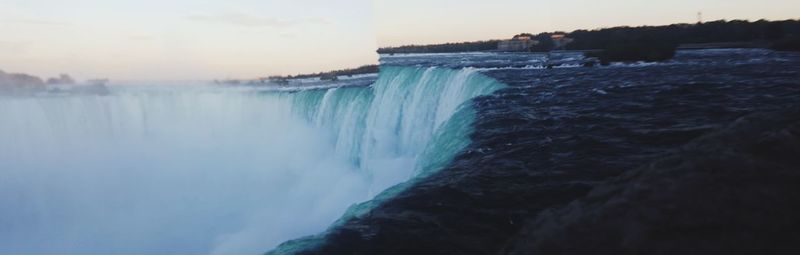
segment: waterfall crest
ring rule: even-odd
[[[0,194],[0,242],[0,253],[17,254],[220,254],[261,253],[288,239],[319,233],[341,216],[351,205],[369,200],[390,187],[441,168],[468,145],[474,113],[469,102],[475,97],[489,94],[505,86],[471,69],[454,70],[435,68],[383,67],[377,81],[370,87],[346,87],[285,92],[253,92],[211,87],[115,87],[110,96],[75,96],[0,98]]]

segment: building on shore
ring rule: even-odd
[[[519,35],[509,40],[505,40],[498,43],[498,51],[505,52],[526,52],[530,51],[532,47],[538,45],[540,42],[537,40],[533,40],[532,36],[524,35]]]

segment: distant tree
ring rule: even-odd
[[[697,24],[676,24],[665,26],[618,27],[595,30],[577,30],[567,35],[576,41],[567,46],[568,49],[577,50],[604,49],[614,44],[646,36],[655,41],[674,44],[703,43],[733,42],[770,41],[779,40],[791,34],[800,34],[800,20],[772,21],[761,20],[753,22],[742,20],[727,21],[719,20]]]
[[[489,41],[468,42],[425,45],[411,45],[395,47],[380,48],[377,52],[380,54],[396,54],[419,53],[445,53],[464,52],[487,51],[492,51],[496,50],[499,42],[499,40],[491,40]]]
[[[543,33],[533,36],[534,40],[536,40],[540,42],[536,45],[534,45],[531,49],[532,52],[547,52],[553,50],[555,47],[555,43],[552,38],[552,34],[550,33]]]
[[[597,57],[603,65],[607,65],[613,62],[635,62],[640,61],[653,62],[669,60],[675,56],[677,45],[663,42],[650,41],[647,39],[642,39],[640,40],[636,40],[621,42],[611,45],[599,52],[590,52],[585,54],[589,57]]]
[[[783,39],[785,35],[784,28],[784,23],[774,22],[775,23],[770,23],[766,25],[765,38],[768,40],[778,40]]]
[[[330,71],[326,72],[315,73],[309,74],[302,74],[282,76],[270,76],[269,79],[271,80],[294,79],[298,79],[311,78],[318,77],[324,80],[338,80],[338,76],[350,76],[362,74],[366,74],[375,73],[379,72],[379,65],[366,65],[356,68]]]
[[[676,24],[664,26],[652,26],[630,27],[625,26],[592,30],[578,30],[565,34],[575,41],[565,46],[566,50],[583,50],[606,49],[616,44],[634,41],[638,38],[646,37],[653,42],[672,44],[708,43],[727,42],[775,41],[791,36],[800,36],[800,20],[771,21],[761,20],[753,22],[742,20],[719,20],[702,23],[692,24]],[[377,51],[382,54],[409,53],[443,53],[481,51],[492,51],[497,49],[498,40],[427,45],[412,45],[382,48]],[[513,37],[530,36],[541,43],[531,48],[532,52],[551,51],[555,45],[550,36],[561,32],[534,34],[526,33],[517,34]]]

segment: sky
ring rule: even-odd
[[[67,73],[79,79],[108,78],[115,80],[178,80],[252,78],[274,74],[289,74],[341,68],[377,62],[373,15],[373,2],[369,0],[152,0],[0,0],[0,70],[20,72],[46,77]]]
[[[796,0],[567,0],[552,1],[522,0],[247,0],[0,0],[0,70],[28,73],[48,78],[66,72],[79,79],[108,78],[115,80],[192,80],[238,78],[253,78],[270,75],[314,72],[377,63],[376,47],[507,38],[522,32],[569,31],[582,28],[590,29],[623,25],[654,25],[697,22],[697,12],[702,12],[704,20],[731,19],[800,19],[800,1]]]

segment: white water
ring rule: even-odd
[[[414,174],[439,168],[466,145],[472,115],[464,103],[476,96],[490,93],[503,86],[470,70],[455,71],[434,69],[386,68],[373,87],[345,88],[287,93],[263,93],[198,86],[186,87],[116,87],[111,96],[81,96],[0,98],[0,254],[260,254],[287,240],[320,232],[342,215],[351,204],[371,199],[376,193],[411,178]]]

